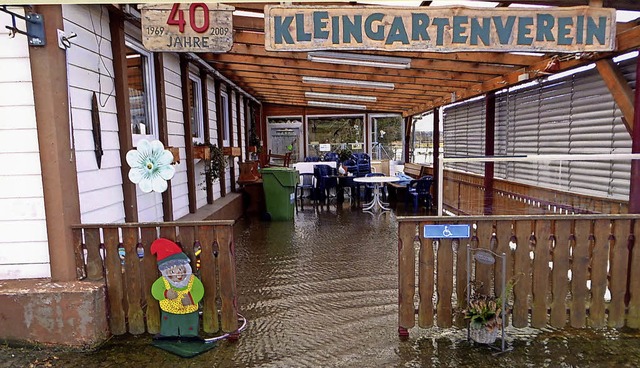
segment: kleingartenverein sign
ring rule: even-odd
[[[611,51],[615,46],[615,9],[584,7],[556,8],[502,8],[436,7],[404,8],[345,6],[266,6],[265,11],[265,49],[271,51],[289,50],[302,51],[325,49],[430,51],[441,52],[472,51],[496,51],[500,52],[517,51],[576,52]]]
[[[226,52],[230,50],[233,44],[233,36],[232,15],[234,7],[216,3],[212,4],[200,3],[183,4],[176,3],[172,4],[152,4],[144,5],[141,10],[141,21],[143,45],[150,51],[197,52]]]

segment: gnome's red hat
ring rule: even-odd
[[[189,258],[184,254],[179,246],[171,240],[164,238],[158,238],[151,244],[151,253],[156,255],[157,257],[158,268],[161,270],[169,268],[175,265],[181,265],[179,264],[189,263]]]

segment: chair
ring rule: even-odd
[[[305,156],[304,162],[318,162],[320,161],[320,157],[316,156],[307,156],[306,158]]]
[[[334,161],[337,165],[339,162],[339,157],[338,153],[334,152],[329,152],[323,157],[322,161],[326,161],[324,162],[330,161]]]
[[[331,188],[337,188],[337,177],[335,173],[335,169],[332,168],[328,165],[320,164],[314,166],[314,175],[316,182],[315,181],[314,199],[323,199],[328,196],[329,192]]]
[[[309,195],[311,198],[313,193],[314,187],[314,173],[301,173],[299,183],[296,184],[295,194],[296,198],[296,211],[297,207],[298,200],[300,201],[300,205],[303,210],[304,208],[303,204],[304,202],[304,190],[307,189],[309,190]],[[315,198],[314,201],[315,203]]]
[[[275,166],[288,167],[289,167],[291,158],[291,152],[287,152],[283,155],[278,154],[274,154],[270,149],[267,156],[266,164],[265,167]]]
[[[354,176],[358,176],[358,166],[355,160],[353,159],[349,159],[342,162],[342,166],[346,169],[348,173],[352,173]]]
[[[369,155],[365,153],[354,153],[356,154],[352,154],[355,156],[358,168],[358,176],[365,176],[370,173],[372,172],[371,167],[371,161]]]
[[[411,180],[407,186],[405,201],[405,207],[408,208],[409,202],[410,200],[413,205],[413,212],[417,212],[419,204],[423,201],[428,211],[432,209],[432,197],[430,191],[431,186],[433,182],[433,176],[425,176],[415,180]]]

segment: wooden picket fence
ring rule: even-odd
[[[160,276],[155,256],[151,255],[150,250],[151,243],[159,237],[170,239],[179,244],[190,259],[192,268],[204,284],[205,292],[202,302],[202,328],[205,333],[214,333],[221,330],[228,333],[238,330],[235,255],[233,233],[233,221],[220,220],[218,221],[139,223],[107,224],[86,224],[73,226],[78,278],[106,282],[108,305],[108,318],[112,335],[120,335],[125,333],[138,334],[146,333],[155,334],[160,331],[160,310],[158,301],[153,298],[150,291],[152,283]],[[124,248],[124,260],[119,254]],[[198,272],[196,264],[202,265]],[[196,257],[199,248],[202,252]]]
[[[542,328],[548,325],[559,329],[569,325],[576,328],[627,327],[640,329],[640,215],[535,215],[521,216],[399,217],[399,332],[402,337],[417,323],[419,327],[463,325],[461,310],[466,306],[466,246],[488,249],[499,254],[506,254],[507,274],[505,279],[514,281],[511,321],[514,327]],[[471,226],[471,237],[467,239],[429,239],[424,237],[424,226],[428,224],[467,224]],[[473,278],[483,285],[483,293],[495,295],[495,290],[501,290],[501,269],[500,264],[488,265],[476,262]]]

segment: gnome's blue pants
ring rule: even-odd
[[[199,314],[197,311],[192,313],[184,314],[175,314],[162,311],[161,314],[161,327],[160,334],[163,336],[197,336],[199,329]]]

